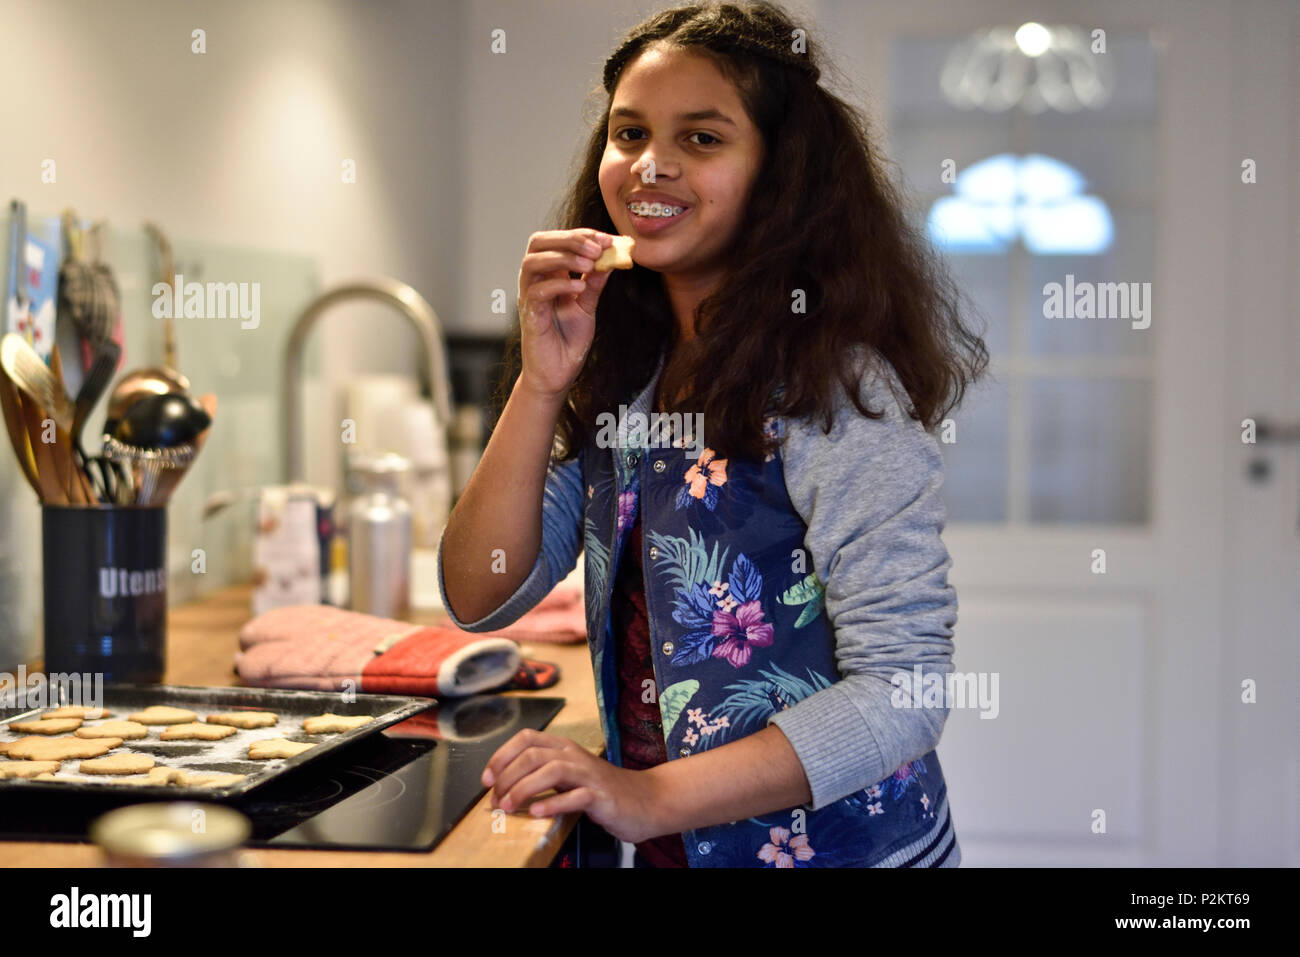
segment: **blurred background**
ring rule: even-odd
[[[1248,865],[1300,863],[1300,686],[1296,653],[1300,607],[1300,235],[1296,170],[1300,165],[1300,5],[1283,0],[1059,2],[805,0],[787,3],[840,73],[824,82],[864,110],[929,236],[947,257],[992,354],[991,374],[953,416],[943,442],[953,583],[960,597],[956,670],[999,676],[997,719],[954,708],[940,749],[966,865]],[[202,518],[212,493],[286,481],[283,373],[292,327],[319,295],[353,279],[387,277],[407,285],[432,308],[449,386],[450,418],[430,427],[453,496],[466,482],[488,433],[489,390],[511,316],[520,257],[572,172],[580,142],[603,103],[599,69],[622,32],[662,5],[616,0],[361,2],[0,2],[5,36],[0,107],[4,263],[14,252],[11,198],[24,203],[26,235],[59,247],[62,211],[103,226],[101,254],[121,287],[123,368],[162,362],[165,331],[150,309],[162,259],[146,220],[166,231],[176,271],[188,280],[260,284],[262,313],[256,329],[218,318],[175,321],[177,365],[198,392],[220,395],[220,425],[169,507],[169,599],[173,605],[250,578],[255,521],[246,505]],[[305,339],[298,425],[302,478],[327,489],[344,485],[339,422],[382,392],[412,404],[431,387],[419,334],[390,303],[347,301],[331,306]],[[8,452],[0,461],[0,669],[37,658],[41,641],[40,509]],[[1046,318],[1045,286],[1069,282],[1137,284],[1147,318]],[[429,445],[401,426],[377,441],[413,457]],[[194,548],[209,556],[204,575],[189,574]]]

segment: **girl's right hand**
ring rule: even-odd
[[[536,232],[530,237],[519,275],[518,304],[521,326],[522,382],[537,394],[550,398],[563,397],[579,374],[594,336],[597,301],[611,272],[592,273],[595,258],[612,243],[612,236],[589,228]],[[570,279],[570,270],[584,274],[580,279]]]

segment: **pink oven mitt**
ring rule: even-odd
[[[505,637],[470,633],[451,626],[422,626],[322,605],[298,605],[271,610],[250,620],[240,631],[240,651],[235,658],[236,670],[247,685],[264,686],[449,697],[471,695],[510,683],[519,675],[522,687],[544,687],[556,681],[555,666],[540,662],[524,663],[516,643]]]
[[[586,625],[583,587],[561,582],[535,607],[513,624],[502,629],[499,634],[520,642],[547,643],[573,643],[586,641]]]

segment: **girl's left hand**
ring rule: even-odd
[[[493,754],[481,778],[485,786],[493,787],[492,806],[511,812],[524,807],[532,797],[551,789],[561,792],[531,804],[530,811],[534,816],[551,816],[580,810],[620,840],[636,843],[664,833],[657,824],[655,798],[647,772],[619,768],[569,739],[526,728],[516,734]]]

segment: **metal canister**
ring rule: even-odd
[[[349,463],[357,494],[350,504],[348,520],[349,536],[350,604],[352,610],[388,618],[403,619],[409,617],[412,539],[411,507],[402,494],[402,483],[410,468],[408,459],[394,453],[358,456]]]
[[[119,808],[98,818],[91,827],[90,836],[104,851],[107,865],[113,867],[216,867],[253,866],[254,862],[238,849],[251,836],[251,824],[247,817],[235,810],[219,805],[194,802],[166,802],[135,805]]]

